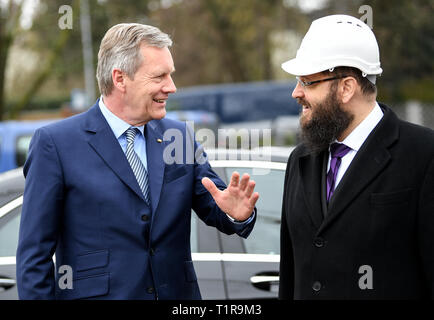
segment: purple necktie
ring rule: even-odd
[[[333,143],[330,147],[331,159],[330,168],[327,174],[327,201],[328,203],[334,191],[337,173],[341,164],[341,158],[345,156],[352,149],[345,145],[346,144]]]

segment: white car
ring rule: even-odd
[[[247,172],[256,183],[255,189],[260,195],[257,205],[258,214],[255,226],[247,240],[234,235],[229,236],[204,224],[196,215],[192,215],[192,230],[191,239],[192,255],[203,300],[204,299],[238,299],[277,298],[280,254],[280,224],[284,177],[287,160],[292,148],[263,149],[252,151],[230,150],[207,150],[208,158],[213,169],[226,183],[234,170],[242,174]],[[23,200],[24,182],[22,168],[19,168],[0,174],[0,299],[17,299],[15,255],[17,246],[21,209]]]

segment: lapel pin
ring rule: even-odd
[[[159,139],[158,137],[157,141],[158,143],[162,143],[162,139]]]

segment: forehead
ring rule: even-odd
[[[143,60],[141,67],[150,70],[159,70],[163,72],[169,72],[169,73],[174,71],[174,64],[172,56],[169,49],[167,47],[161,48],[150,46],[142,45],[140,48]]]
[[[310,80],[319,78],[322,74],[323,73],[320,72],[316,73],[308,75],[299,76],[300,79],[305,80]]]

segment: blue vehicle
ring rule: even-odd
[[[225,84],[196,86],[192,87],[182,88],[168,98],[167,110],[197,110],[211,112],[217,114],[222,124],[231,124],[243,122],[255,122],[267,120],[273,121],[282,116],[291,116],[298,117],[300,108],[295,99],[290,96],[295,87],[295,83],[286,81],[266,81],[262,82],[237,83]]]
[[[205,111],[193,110],[183,110],[181,111],[166,111],[166,118],[173,119],[171,120],[186,121],[193,122],[195,132],[200,129],[205,128],[212,130],[216,134],[220,123],[218,116],[214,113]]]
[[[31,138],[36,129],[43,126],[58,120],[60,119],[52,119],[48,120],[26,121],[8,121],[0,122],[0,173],[23,165],[26,159]]]
[[[293,145],[299,140],[299,121],[300,107],[296,100],[291,96],[296,84],[290,81],[264,81],[262,82],[236,83],[213,85],[207,85],[181,88],[169,97],[167,104],[167,110],[191,110],[215,113],[220,121],[219,129],[230,130],[263,130],[271,129],[272,145]]]

